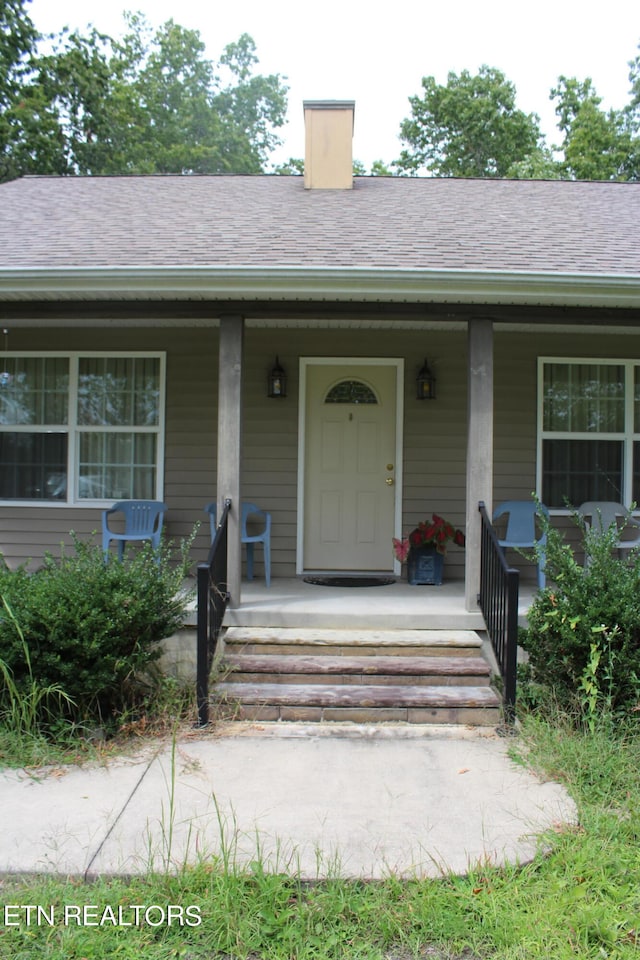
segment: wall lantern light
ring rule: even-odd
[[[419,371],[416,378],[417,395],[417,399],[422,400],[432,400],[436,398],[436,380],[425,358],[423,366]]]
[[[287,379],[285,370],[280,365],[278,357],[276,357],[276,362],[269,375],[268,380],[268,398],[285,398],[287,394],[286,391]]]

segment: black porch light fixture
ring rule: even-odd
[[[268,398],[285,398],[287,394],[286,389],[287,381],[286,372],[279,363],[279,359],[276,355],[276,362],[269,375],[268,380]]]
[[[432,400],[436,398],[436,379],[431,370],[425,357],[424,364],[418,373],[416,378],[417,400]]]

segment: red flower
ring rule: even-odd
[[[411,549],[427,546],[435,547],[438,552],[442,554],[446,553],[446,545],[451,540],[458,546],[465,547],[465,537],[463,531],[455,528],[440,516],[434,513],[430,522],[420,521],[417,527],[412,530],[408,536],[400,541],[393,537],[394,552],[397,558],[403,563]]]

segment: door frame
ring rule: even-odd
[[[401,537],[402,521],[403,457],[404,391],[404,358],[370,357],[299,357],[298,459],[296,571],[297,575],[313,572],[304,568],[305,478],[306,430],[307,370],[313,366],[381,366],[394,367],[396,371],[395,465],[394,474],[395,481],[394,502],[394,536]],[[394,558],[393,571],[397,576],[401,571],[401,564]],[[388,545],[391,554],[392,544]]]

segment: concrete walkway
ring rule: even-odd
[[[0,833],[0,873],[46,872],[87,876],[171,869],[215,855],[238,867],[259,859],[268,870],[298,872],[305,880],[332,876],[380,878],[391,873],[404,876],[436,876],[447,871],[462,873],[477,862],[525,862],[537,851],[543,830],[576,821],[575,807],[561,785],[541,781],[508,758],[509,742],[491,731],[417,727],[254,723],[218,725],[211,733],[185,733],[175,741],[145,747],[141,753],[102,764],[31,771],[0,770],[0,808],[4,825]]]

